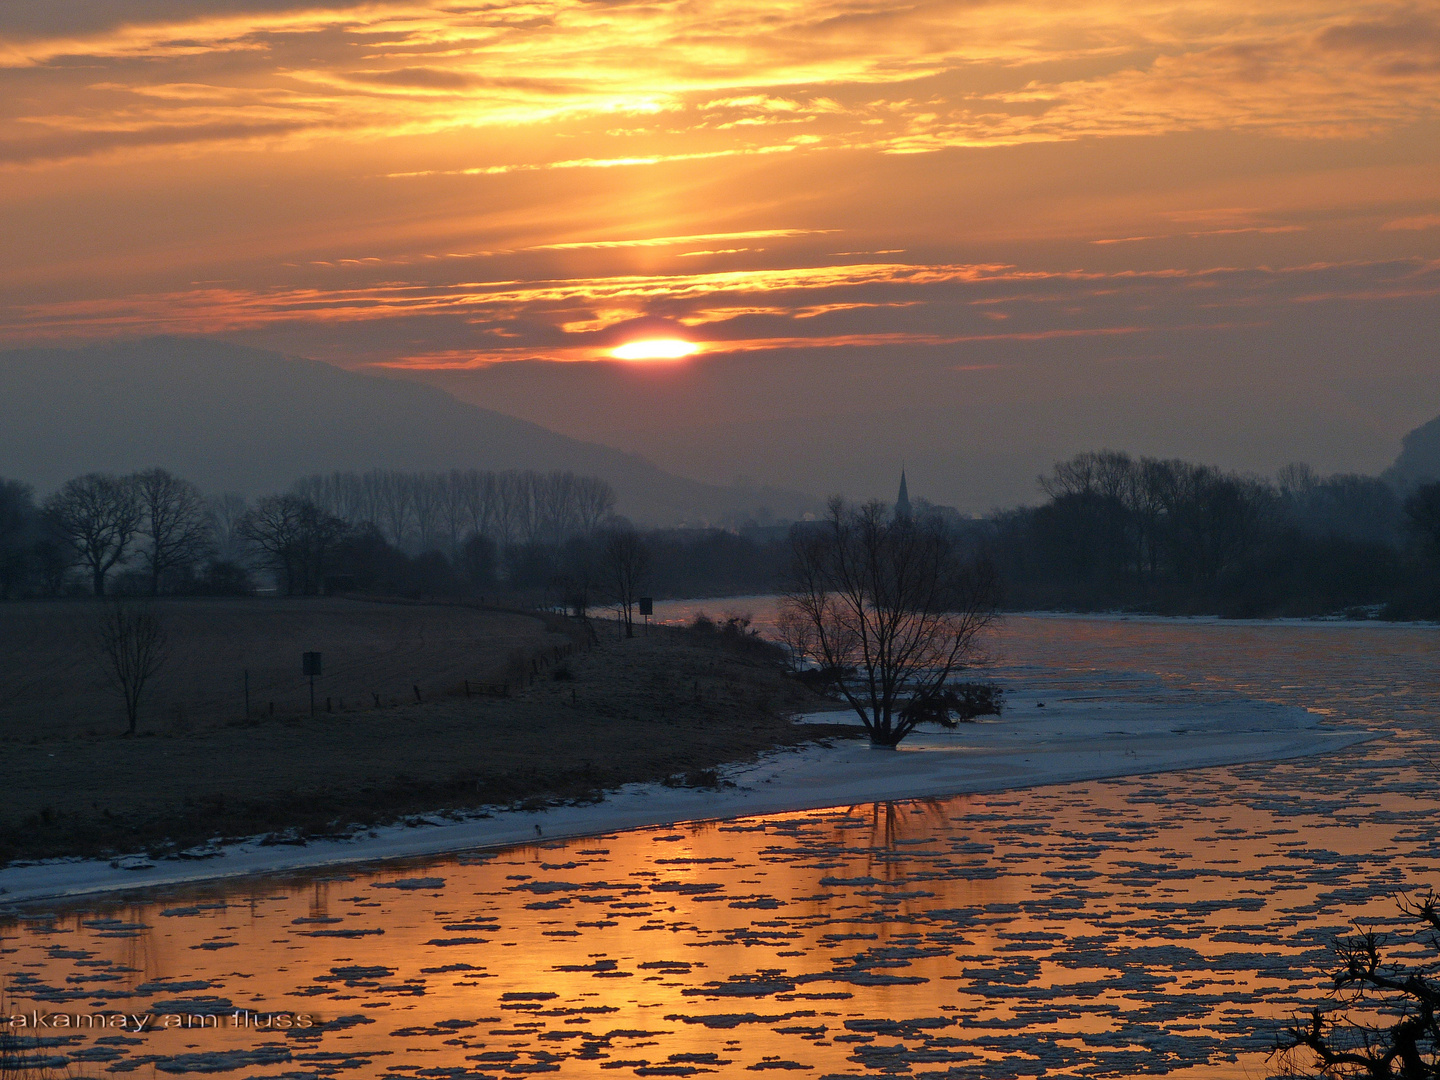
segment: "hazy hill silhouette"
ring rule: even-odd
[[[1440,480],[1440,416],[1410,431],[1402,440],[1402,448],[1394,463],[1382,474],[1382,478],[1403,492],[1408,492],[1423,483]]]
[[[570,438],[521,419],[463,403],[441,390],[413,382],[347,371],[325,363],[203,339],[157,338],[65,349],[33,348],[0,352],[0,476],[26,480],[45,492],[72,476],[89,471],[128,471],[158,464],[194,481],[208,491],[237,491],[251,495],[284,489],[303,475],[334,470],[463,468],[565,470],[602,476],[617,488],[620,512],[646,524],[700,523],[766,506],[778,516],[794,517],[819,507],[815,499],[791,492],[720,487],[678,477],[633,454]]]

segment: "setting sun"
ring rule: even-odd
[[[680,339],[668,338],[664,339],[648,339],[626,343],[611,350],[609,354],[617,360],[631,361],[678,360],[695,354],[700,351],[700,345]]]

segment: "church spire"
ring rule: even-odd
[[[896,520],[910,520],[912,511],[908,493],[908,488],[905,471],[902,466],[899,490],[894,510],[894,516]]]

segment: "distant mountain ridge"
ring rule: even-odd
[[[567,437],[536,424],[462,402],[442,390],[411,381],[352,372],[321,362],[205,339],[165,337],[70,348],[29,348],[0,352],[0,477],[20,479],[48,491],[78,473],[163,466],[211,491],[237,491],[250,495],[287,489],[298,477],[318,472],[380,468],[418,471],[455,468],[564,470],[601,476],[617,489],[620,512],[643,524],[701,524],[765,508],[778,517],[798,517],[821,504],[810,496],[773,489],[725,488],[672,475],[637,455]]]
[[[1382,478],[1404,494],[1425,483],[1440,480],[1440,416],[1410,431],[1402,439],[1402,448],[1394,463],[1382,474]]]

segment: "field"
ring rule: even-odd
[[[837,733],[827,726],[790,724],[791,713],[817,703],[756,646],[667,628],[629,641],[549,633],[538,617],[454,608],[323,600],[161,604],[176,643],[162,697],[141,721],[138,737],[126,737],[117,711],[78,636],[95,613],[95,604],[13,605],[0,609],[7,621],[7,679],[21,688],[4,714],[7,736],[0,743],[0,865],[13,858],[164,850],[253,833],[322,834],[422,811],[539,799],[589,797],[624,783],[680,777],[704,783],[706,770],[777,747]],[[516,679],[510,697],[463,696],[463,679],[495,679],[521,649],[540,674]],[[308,646],[324,651],[327,668],[316,695],[335,699],[335,710],[310,717],[299,653]],[[252,691],[264,685],[247,720],[236,695],[236,670],[251,664]],[[574,651],[556,661],[555,647]]]
[[[475,684],[500,681],[511,653],[544,651],[570,639],[547,632],[542,621],[523,615],[453,606],[387,603],[342,599],[300,598],[292,599],[164,599],[152,605],[163,621],[169,643],[167,661],[141,703],[141,732],[179,733],[246,719],[245,687],[248,674],[251,717],[309,714],[309,682],[301,674],[302,652],[321,651],[324,673],[314,682],[318,706],[343,713],[406,702],[413,702],[415,686],[427,699],[463,689],[465,680]],[[119,694],[107,684],[93,640],[103,606],[92,601],[0,603],[0,742],[42,740],[123,731],[124,711]]]

